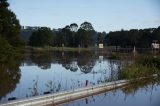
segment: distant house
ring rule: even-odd
[[[42,27],[38,26],[21,26],[21,30],[37,30]]]
[[[99,44],[99,48],[104,48],[103,44]]]
[[[151,45],[153,49],[159,49],[160,48],[160,44],[156,43],[152,43]]]

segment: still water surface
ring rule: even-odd
[[[91,52],[58,52],[36,53],[30,53],[24,54],[23,58],[8,62],[9,63],[0,64],[0,104],[8,102],[8,98],[13,98],[21,99],[28,98],[34,96],[43,95],[47,92],[54,93],[67,90],[75,90],[73,89],[89,86],[93,86],[101,83],[113,81],[121,79],[119,75],[121,67],[124,66],[132,61],[132,56],[125,55],[117,59],[109,58],[114,56],[108,56],[108,54],[102,53],[98,53],[90,51]],[[137,90],[134,94],[124,90],[118,90],[114,92],[111,92],[91,97],[84,100],[80,100],[72,103],[64,104],[69,106],[78,105],[88,105],[95,106],[100,105],[121,106],[135,106],[136,102],[139,106],[159,106],[158,98],[160,97],[160,87],[158,83],[152,87],[152,91],[148,91],[144,86]],[[149,83],[147,86],[154,85]]]
[[[62,91],[67,90],[73,90],[77,88],[88,86],[94,86],[94,85],[110,81],[117,80],[118,80],[118,72],[121,62],[118,60],[109,59],[102,55],[93,53],[91,52],[80,52],[82,53],[74,52],[50,52],[46,53],[38,53],[40,54],[35,53],[25,54],[22,59],[16,60],[12,62],[10,62],[6,64],[1,64],[0,69],[1,67],[1,72],[0,77],[1,75],[0,88],[0,103],[4,103],[8,101],[9,98],[13,98],[21,99],[30,97],[35,96],[42,95],[47,92],[53,93]]]
[[[156,84],[155,85],[151,84],[150,84],[146,86],[133,91],[127,92],[123,89],[124,90],[119,89],[115,91],[105,93],[90,97],[80,100],[74,101],[70,103],[65,104],[65,106],[160,106],[160,86]]]

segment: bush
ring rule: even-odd
[[[135,62],[135,63],[123,69],[121,74],[121,78],[126,79],[131,79],[143,77],[148,77],[153,75],[154,74],[158,74],[159,76],[160,72],[160,58],[146,57],[148,58],[141,58],[136,61]]]
[[[15,50],[13,48],[5,39],[0,37],[0,62],[8,61],[8,59],[9,59],[15,54]]]

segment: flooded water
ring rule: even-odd
[[[0,104],[5,103],[9,101],[9,99],[22,99],[40,95],[43,95],[47,93],[54,93],[67,90],[73,90],[77,88],[80,88],[88,86],[92,86],[106,82],[114,81],[121,79],[119,73],[122,71],[120,70],[123,65],[129,64],[132,60],[132,56],[125,55],[120,58],[115,58],[115,55],[110,56],[110,55],[103,53],[99,53],[91,51],[86,52],[56,52],[34,53],[28,53],[23,55],[22,57],[15,60],[0,64]],[[81,100],[66,104],[65,105],[73,106],[82,105],[80,106],[87,105],[95,106],[100,105],[107,105],[114,106],[116,105],[121,106],[131,106],[137,103],[137,106],[159,106],[158,96],[160,98],[160,87],[157,83],[151,88],[153,89],[146,90],[146,87],[141,87],[143,88],[137,90],[133,93],[129,91],[125,90],[119,90],[112,92],[102,94]]]
[[[121,63],[122,62],[116,59],[108,59],[105,55],[101,55],[96,53],[88,52],[80,52],[82,53],[76,52],[50,52],[46,53],[36,53],[24,54],[23,59],[19,59],[3,64],[0,65],[0,103],[4,103],[6,102],[11,98],[21,99],[30,97],[35,96],[42,95],[46,93],[53,93],[62,91],[67,90],[74,90],[74,89],[83,87],[88,86],[94,86],[94,85],[119,79],[118,76],[119,71],[119,67]]]
[[[150,83],[146,82],[143,86],[136,84],[139,86],[133,86],[130,88],[123,89],[119,89],[114,91],[112,91],[97,95],[83,99],[70,102],[71,103],[64,104],[64,106],[160,106],[160,99],[159,101],[160,95],[160,84],[158,83]]]

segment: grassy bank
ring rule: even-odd
[[[93,47],[83,48],[79,48],[65,47],[52,47],[48,46],[44,47],[32,47],[26,46],[28,47],[25,47],[24,51],[27,52],[44,52],[48,51],[46,52],[51,51],[74,51],[72,52],[76,51],[74,52],[87,51],[91,51],[96,49]]]

